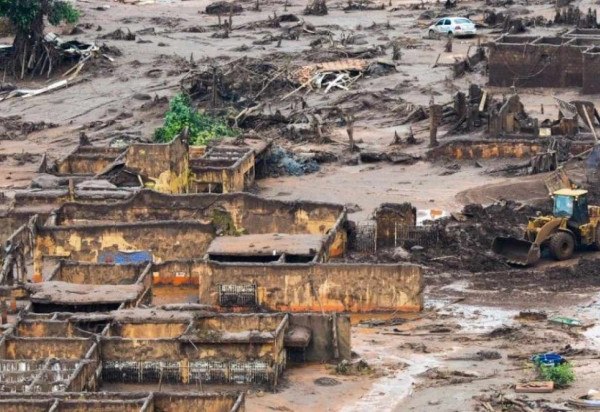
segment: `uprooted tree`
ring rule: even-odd
[[[79,13],[69,2],[58,0],[0,0],[0,17],[8,18],[15,35],[13,46],[12,57],[7,68],[12,70],[15,75],[20,74],[21,79],[26,72],[32,72],[41,65],[52,67],[53,62],[56,58],[51,48],[44,44],[44,27],[46,20],[52,25],[58,25],[63,22],[74,23],[79,19]]]

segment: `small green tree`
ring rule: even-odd
[[[547,381],[553,381],[557,387],[561,388],[568,386],[575,380],[575,376],[572,367],[569,363],[566,362],[559,365],[554,366],[550,365],[544,365],[542,364],[538,365],[540,378]]]
[[[237,131],[229,126],[224,118],[214,117],[197,111],[192,105],[189,98],[186,94],[180,93],[175,96],[170,102],[169,109],[165,116],[164,125],[156,130],[154,136],[154,141],[166,143],[171,141],[177,136],[187,127],[188,129],[189,143],[193,145],[206,145],[209,141],[227,136],[237,136]]]
[[[43,43],[45,20],[52,25],[58,25],[63,22],[74,23],[79,19],[79,13],[69,2],[58,0],[0,0],[0,17],[6,17],[12,25],[15,34],[13,49],[12,69],[15,74],[20,73],[22,78],[27,71],[32,71],[48,59],[50,64],[55,57]]]

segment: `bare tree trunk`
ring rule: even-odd
[[[354,152],[356,148],[356,147],[353,134],[354,134],[354,120],[355,120],[353,115],[348,115],[344,116],[346,123],[346,130],[348,135],[350,152]]]

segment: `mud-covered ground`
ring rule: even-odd
[[[85,66],[74,86],[31,98],[0,101],[0,188],[9,189],[27,187],[44,153],[57,158],[74,148],[82,131],[96,144],[105,144],[116,138],[148,140],[161,122],[170,97],[179,91],[182,80],[210,65],[240,67],[235,78],[252,79],[256,73],[247,71],[246,56],[290,71],[305,64],[356,56],[391,64],[392,42],[399,42],[402,55],[394,70],[374,70],[356,81],[349,90],[303,92],[282,100],[296,85],[266,79],[243,90],[248,101],[219,99],[217,110],[240,112],[251,103],[262,104],[260,114],[244,126],[244,133],[275,139],[275,143],[301,156],[319,159],[321,170],[307,175],[270,177],[257,182],[256,192],[271,198],[323,200],[348,204],[352,221],[364,222],[381,202],[410,202],[419,209],[439,209],[454,215],[437,224],[441,241],[433,246],[411,252],[407,259],[426,267],[425,312],[419,315],[362,316],[353,330],[353,346],[356,358],[365,360],[371,369],[345,375],[336,374],[334,365],[313,365],[288,369],[284,384],[274,393],[249,389],[248,411],[418,411],[525,410],[520,403],[534,410],[565,410],[551,408],[599,386],[600,329],[596,324],[600,313],[600,283],[595,252],[580,252],[574,260],[560,264],[544,259],[536,268],[513,269],[489,254],[489,245],[494,235],[520,233],[529,214],[548,208],[544,176],[506,177],[488,170],[498,166],[497,161],[428,162],[426,120],[412,124],[417,144],[391,145],[396,132],[404,141],[411,126],[401,121],[416,105],[427,105],[432,95],[439,104],[449,102],[456,91],[466,91],[470,83],[486,85],[485,64],[454,80],[449,64],[499,34],[490,28],[482,28],[477,39],[455,39],[452,53],[444,53],[445,40],[427,39],[424,30],[434,15],[466,14],[482,22],[484,9],[549,18],[554,16],[554,1],[491,2],[463,1],[455,10],[444,12],[441,3],[404,0],[365,2],[371,10],[344,10],[350,2],[330,0],[326,17],[303,15],[305,0],[271,1],[242,1],[243,12],[232,16],[233,29],[225,39],[217,17],[203,14],[209,0],[163,1],[147,4],[125,4],[118,2],[74,1],[83,14],[75,35],[73,26],[54,28],[65,40],[95,41],[114,62],[102,58]],[[571,388],[540,395],[515,395],[513,385],[536,377],[528,356],[545,351],[562,351],[574,365],[576,380]],[[553,95],[570,101],[581,97],[577,89],[518,90],[527,113],[542,120],[558,118]],[[409,154],[415,161],[362,163],[349,148],[345,124],[332,108],[339,108],[355,117],[354,138],[361,152]],[[312,136],[290,137],[286,127],[298,121],[300,104],[325,120],[323,141]],[[193,300],[193,291],[156,290],[155,297],[159,303]],[[2,80],[20,87],[37,88],[63,77],[59,70],[50,79]],[[554,316],[570,316],[581,320],[585,327],[569,328],[548,322]],[[530,33],[551,34],[565,30],[566,26],[530,27]],[[115,40],[112,33],[119,29],[134,34],[135,40]],[[439,135],[441,143],[455,137],[445,135],[451,123],[445,123]],[[584,10],[595,5],[589,0],[573,1]],[[476,204],[465,211],[466,220],[456,220],[465,205]],[[537,316],[517,316],[525,310],[544,313]],[[509,90],[487,89],[498,97]],[[198,99],[199,106],[207,108],[209,100]],[[600,96],[584,97],[600,104]],[[396,259],[391,251],[381,259]],[[501,200],[516,201],[490,207]],[[467,137],[483,136],[483,129]],[[430,18],[418,18],[428,10]]]

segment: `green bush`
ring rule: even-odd
[[[171,141],[177,136],[187,127],[188,129],[189,143],[193,145],[206,145],[209,141],[227,136],[237,136],[237,131],[229,126],[225,119],[208,115],[204,113],[199,112],[193,108],[188,96],[184,94],[178,94],[171,100],[169,108],[165,116],[164,125],[155,131],[154,138],[157,142],[167,143]]]
[[[569,363],[566,362],[556,366],[544,365],[543,364],[539,365],[539,370],[540,378],[547,381],[553,381],[556,387],[564,387],[568,386],[575,380],[575,376],[572,367]]]

